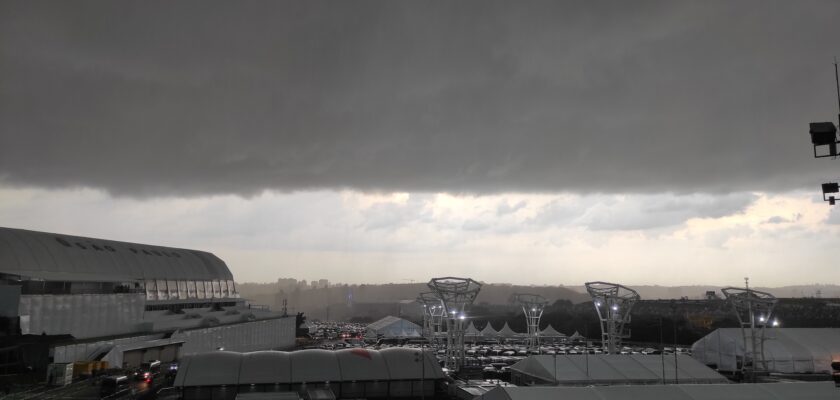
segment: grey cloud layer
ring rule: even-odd
[[[367,190],[483,192],[518,191],[631,192],[724,192],[750,190],[783,190],[814,185],[834,167],[810,158],[806,122],[834,117],[830,63],[840,36],[840,6],[835,1],[781,2],[586,2],[586,8],[551,2],[235,2],[53,2],[4,1],[0,13],[0,183],[53,187],[91,186],[126,195],[252,194],[267,188],[285,190],[345,187]]]

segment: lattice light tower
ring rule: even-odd
[[[639,294],[634,290],[619,284],[598,281],[596,282],[587,282],[585,286],[593,301],[594,306],[599,318],[602,335],[602,344],[604,351],[610,354],[616,354],[620,351],[622,339],[630,337],[625,333],[625,329],[630,322],[630,314],[633,306],[640,298]]]
[[[424,335],[430,342],[436,346],[443,333],[442,326],[443,317],[446,313],[442,300],[433,292],[424,292],[419,294],[417,300],[423,307],[423,329]]]
[[[757,374],[767,370],[766,362],[764,355],[765,328],[770,322],[777,299],[771,294],[749,288],[747,279],[745,288],[728,287],[721,290],[738,318],[744,342],[744,358],[741,366],[741,370],[747,380],[754,381]]]
[[[535,294],[523,294],[517,293],[512,295],[511,299],[513,303],[519,304],[522,308],[525,316],[528,332],[528,348],[533,349],[539,347],[539,322],[545,307],[548,303],[543,296]]]
[[[431,279],[428,285],[442,302],[444,307],[447,332],[446,362],[446,367],[454,371],[459,369],[464,363],[465,359],[464,336],[465,324],[468,311],[478,294],[482,285],[478,282],[469,278],[444,277]]]

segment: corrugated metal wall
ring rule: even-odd
[[[143,317],[145,299],[143,294],[83,294],[79,295],[20,295],[19,314],[28,321],[28,325],[21,324],[22,334],[38,334],[45,333],[49,335],[69,334],[79,339],[125,334],[135,332]]]
[[[295,317],[283,318],[197,329],[175,333],[171,338],[186,340],[181,350],[181,356],[212,351],[222,348],[229,351],[245,352],[274,349],[287,349],[294,346],[295,336]]]

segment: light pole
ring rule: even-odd
[[[813,154],[815,158],[819,158],[830,157],[834,158],[838,157],[837,146],[840,142],[837,139],[837,128],[834,123],[830,121],[824,122],[811,122],[809,125],[809,131],[813,147]],[[826,201],[831,205],[835,205],[836,197],[831,194],[838,193],[838,183],[834,182],[831,182],[822,184],[823,200]],[[838,76],[838,65],[836,57],[834,64],[835,74],[835,78],[838,106],[838,118],[840,121],[840,79]],[[825,197],[828,193],[828,198]]]

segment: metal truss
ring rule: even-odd
[[[446,312],[442,301],[435,292],[424,292],[419,294],[417,300],[423,307],[423,336],[426,338],[436,347],[440,344],[439,342],[443,334],[443,320]]]
[[[625,329],[630,322],[630,314],[633,306],[640,298],[639,294],[634,290],[619,284],[598,281],[596,282],[587,282],[585,286],[593,301],[594,306],[599,318],[602,336],[602,344],[604,351],[610,354],[616,354],[620,352],[622,339],[629,338],[629,333],[625,333]]]
[[[757,375],[767,371],[767,366],[764,354],[765,328],[770,323],[773,310],[778,300],[772,294],[747,288],[728,287],[720,289],[731,306],[738,319],[744,342],[744,356],[741,366],[741,370],[747,380],[754,381]]]
[[[444,307],[447,332],[446,367],[454,371],[458,370],[465,362],[464,332],[467,313],[482,287],[481,283],[469,278],[447,277],[434,278],[429,281],[428,285],[442,302]]]
[[[535,349],[539,347],[539,322],[544,309],[548,302],[543,296],[535,294],[524,294],[516,293],[511,296],[512,302],[521,306],[526,319],[528,334],[528,348]]]

